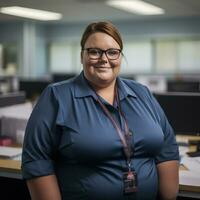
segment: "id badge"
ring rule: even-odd
[[[128,171],[130,172],[125,172],[123,175],[124,188],[124,192],[125,194],[129,194],[133,193],[137,191],[137,176],[136,172],[132,171]]]

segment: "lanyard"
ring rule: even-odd
[[[132,148],[132,135],[130,131],[129,130],[127,121],[122,111],[121,112],[121,107],[119,99],[119,96],[118,91],[116,86],[115,88],[115,94],[118,106],[119,106],[119,112],[123,119],[125,124],[125,131],[122,130],[117,122],[110,113],[108,109],[106,107],[101,101],[99,98],[98,94],[97,96],[97,100],[107,117],[109,118],[116,130],[121,140],[123,146],[123,150],[126,157],[128,167],[128,171],[131,171],[131,156],[133,155]],[[124,135],[123,133],[124,131]]]

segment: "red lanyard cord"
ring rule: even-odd
[[[123,146],[123,150],[126,157],[128,168],[130,171],[131,169],[131,156],[133,155],[132,146],[132,134],[130,134],[127,121],[122,111],[121,112],[121,107],[119,99],[118,91],[116,86],[115,93],[116,98],[119,108],[119,112],[123,119],[124,119],[125,124],[125,128],[124,135],[122,130],[116,121],[110,113],[109,111],[104,104],[100,101],[98,94],[97,97],[98,97],[97,100],[107,117],[109,118],[116,130],[121,140]]]

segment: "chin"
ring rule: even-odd
[[[110,80],[108,79],[113,79],[114,75],[113,73],[103,72],[101,73],[99,73],[97,74],[100,79],[103,79],[108,80],[106,79]]]
[[[108,83],[113,82],[114,79],[115,81],[116,76],[112,75],[100,75],[102,76],[98,76],[98,80],[103,83]]]

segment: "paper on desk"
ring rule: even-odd
[[[14,158],[20,156],[22,153],[22,148],[10,147],[0,146],[0,157],[13,159]]]
[[[195,160],[200,163],[200,157],[195,157]]]
[[[32,111],[32,104],[29,102],[25,102],[27,103],[12,105],[13,106],[1,107],[0,110],[0,117],[10,117],[20,119],[28,119]]]
[[[180,185],[187,185],[192,186],[190,185],[195,186],[200,186],[200,174],[198,174],[195,172],[184,170],[179,170],[179,181]]]
[[[191,171],[197,174],[199,174],[199,179],[200,177],[200,158],[198,157],[189,157],[185,156],[181,158],[181,163],[189,170],[187,171]]]
[[[184,157],[188,157],[186,153],[189,151],[189,147],[187,146],[179,146],[179,150],[180,160],[180,164],[183,165],[184,165],[183,162],[182,163]]]
[[[188,154],[185,154],[189,151],[189,147],[187,146],[179,146],[179,152],[180,156],[184,156]]]

